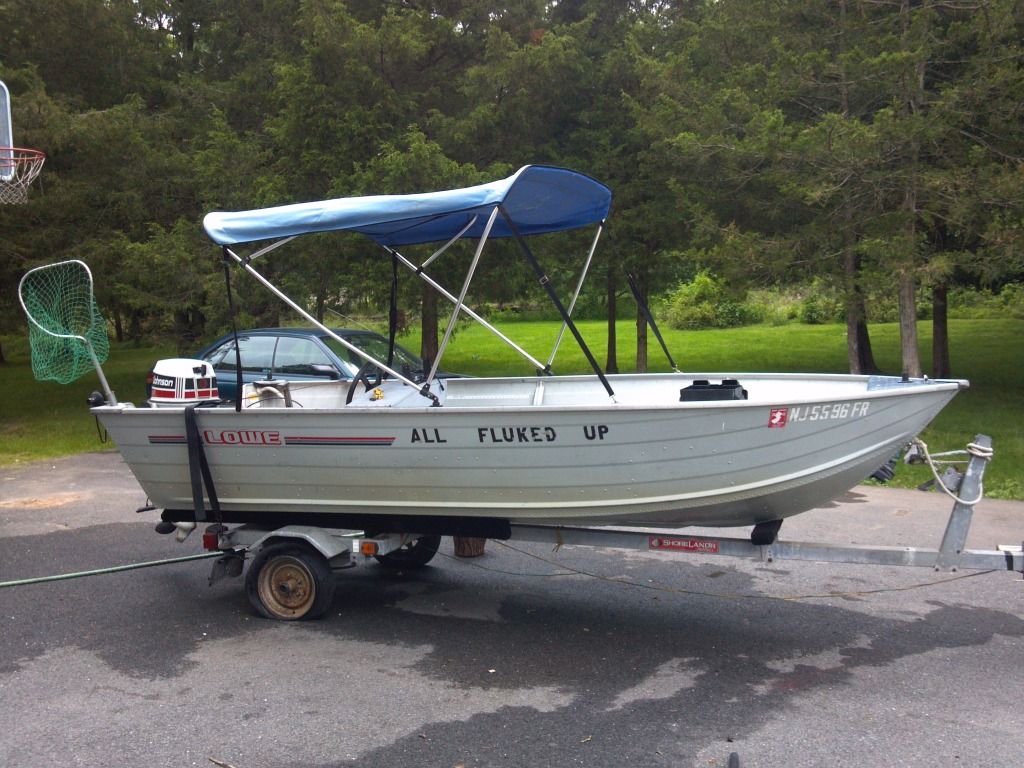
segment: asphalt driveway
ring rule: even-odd
[[[431,566],[419,573],[396,573],[370,564],[343,573],[332,608],[324,620],[284,625],[255,617],[238,579],[207,586],[207,561],[0,590],[0,766],[210,766],[221,762],[235,766],[656,766],[703,768],[723,766],[734,751],[745,768],[817,766],[1011,766],[1024,760],[1020,679],[1024,657],[1024,581],[1012,572],[938,574],[922,569],[795,563],[776,564],[601,549],[490,542],[482,559],[454,559],[449,539]],[[197,535],[182,544],[153,532],[154,513],[134,514],[145,499],[117,453],[100,453],[0,470],[0,581],[199,553]],[[939,494],[859,488],[836,505],[786,521],[783,538],[854,543],[937,545],[950,505]],[[978,505],[969,546],[987,548],[1024,538],[1024,503],[984,501]]]

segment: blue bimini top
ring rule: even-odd
[[[364,196],[294,204],[242,212],[211,212],[205,216],[203,224],[208,236],[218,245],[228,245],[328,231],[349,230],[361,233],[386,246],[446,241],[456,236],[476,217],[463,236],[480,238],[494,206],[501,205],[519,233],[523,236],[574,229],[602,221],[607,217],[611,202],[611,192],[606,186],[586,175],[563,168],[529,165],[505,179],[462,189],[413,194]],[[494,221],[489,237],[508,237],[514,233],[507,222],[500,214]]]

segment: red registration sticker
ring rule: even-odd
[[[719,546],[717,541],[684,537],[660,536],[649,536],[649,550],[661,550],[689,552],[719,553]]]
[[[777,408],[775,409],[771,409],[768,424],[768,428],[781,428],[786,426],[788,415],[788,408]]]

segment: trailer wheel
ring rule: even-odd
[[[330,607],[335,587],[331,570],[323,555],[308,547],[292,543],[280,543],[263,547],[255,557],[248,571],[245,582],[247,595],[254,608],[266,618],[288,621],[319,618]]]
[[[375,556],[378,562],[387,567],[394,568],[418,568],[424,566],[432,560],[439,548],[442,536],[424,536],[406,543],[399,549],[387,554]]]

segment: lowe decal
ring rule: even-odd
[[[208,445],[264,445],[279,446],[284,444],[279,431],[252,430],[204,430],[202,434],[204,442]]]
[[[203,430],[202,439],[206,445],[217,446],[252,446],[256,447],[271,446],[340,447],[390,447],[396,438],[392,436],[282,436],[279,431],[261,430]],[[187,441],[185,435],[148,435],[148,442],[152,445],[186,445]]]

